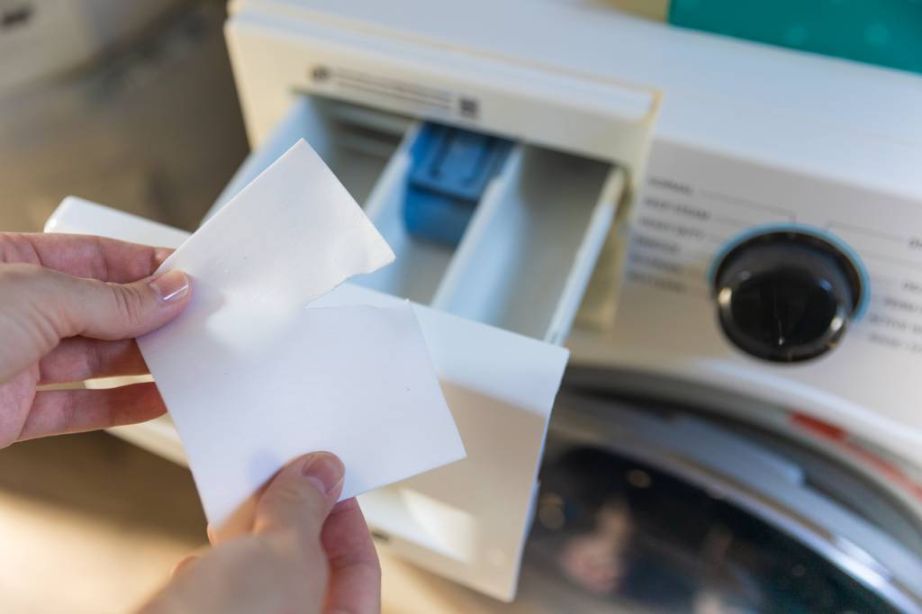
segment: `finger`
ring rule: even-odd
[[[200,557],[197,555],[188,555],[177,563],[173,568],[170,575],[174,577],[178,575],[184,571],[189,569]]]
[[[0,233],[0,262],[35,264],[77,277],[90,278],[113,283],[128,283],[152,275],[173,250],[146,246],[94,236],[59,234]]]
[[[36,292],[47,294],[49,301],[47,309],[51,311],[58,321],[61,338],[78,335],[103,340],[116,340],[140,336],[158,328],[177,315],[183,308],[189,296],[190,279],[181,271],[171,271],[152,279],[147,279],[128,284],[115,284],[73,277],[39,269],[36,282]]]
[[[147,375],[149,371],[135,340],[103,341],[77,337],[63,340],[51,353],[42,358],[40,364],[40,385],[82,381],[86,379],[120,376]]]
[[[107,340],[115,340],[136,337],[156,329],[179,314],[188,302],[190,295],[190,280],[180,271],[171,271],[157,277],[122,285],[75,277],[33,265],[0,265],[0,286],[4,291],[4,302],[0,307],[0,338],[4,338],[4,345],[0,346],[0,381],[34,363],[57,346],[60,340],[68,337],[81,336]]]
[[[330,564],[330,579],[326,607],[327,612],[344,612],[367,613],[379,612],[381,607],[381,570],[379,560],[364,517],[356,499],[352,498],[339,503],[330,513],[322,530],[322,543]]]
[[[50,435],[79,432],[137,423],[158,417],[166,411],[162,398],[153,383],[145,383],[104,390],[38,391],[19,438],[23,440]]]
[[[257,503],[253,528],[257,535],[278,530],[294,529],[298,534],[302,545],[310,546],[319,545],[320,534],[324,521],[338,498],[343,486],[344,470],[342,462],[331,453],[319,452],[304,456],[286,465],[269,484]]]

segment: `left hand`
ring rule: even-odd
[[[155,278],[150,277],[170,251],[91,236],[0,233],[0,449],[16,441],[49,435],[104,428],[152,419],[166,410],[153,382],[105,390],[71,390],[39,391],[39,385],[76,382],[99,377],[146,374],[148,370],[133,338],[153,331],[180,314],[190,296],[189,278],[176,270]]]

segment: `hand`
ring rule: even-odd
[[[141,609],[142,614],[200,613],[245,614],[307,613],[370,614],[380,611],[380,566],[365,520],[355,498],[334,505],[342,490],[344,470],[340,460],[328,453],[313,453],[285,466],[258,496],[252,528],[247,535],[222,542],[200,558],[191,557],[178,565],[171,582]]]
[[[0,233],[0,438],[0,449],[18,440],[56,434],[90,430],[143,421],[159,416],[166,407],[152,382],[107,390],[72,390],[38,391],[40,385],[74,382],[98,377],[147,374],[147,368],[133,338],[155,330],[179,314],[190,298],[189,281],[183,273],[171,271],[158,278],[150,277],[170,251],[88,236],[11,234]]]

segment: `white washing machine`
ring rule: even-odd
[[[428,310],[462,318],[477,331],[501,329],[535,342],[526,353],[489,352],[490,369],[447,349],[435,359],[470,458],[362,500],[383,551],[491,597],[447,586],[394,593],[385,582],[385,599],[393,611],[609,611],[616,605],[630,611],[919,611],[922,606],[922,395],[917,384],[922,363],[922,79],[914,75],[680,30],[623,15],[603,3],[579,0],[436,3],[419,0],[241,0],[232,3],[226,32],[253,153],[215,206],[219,208],[298,138],[309,140],[366,210],[398,254],[394,268],[355,282],[370,291],[407,297]],[[486,186],[458,245],[430,243],[408,231],[403,209],[418,142],[428,122],[506,139],[511,152]],[[48,229],[90,232],[175,246],[185,236],[71,200],[56,213]],[[169,423],[161,421],[117,433],[179,461],[182,449]],[[547,366],[565,341],[572,358],[545,442],[545,429],[560,374]],[[464,380],[446,381],[439,360],[466,365]],[[522,401],[538,382],[540,402]]]

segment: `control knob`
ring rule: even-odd
[[[828,351],[840,341],[851,319],[859,312],[867,289],[860,262],[835,240],[822,234],[798,227],[789,227],[754,234],[732,244],[717,261],[712,278],[720,326],[728,339],[742,350],[758,358],[775,362],[796,362],[814,358]]]

